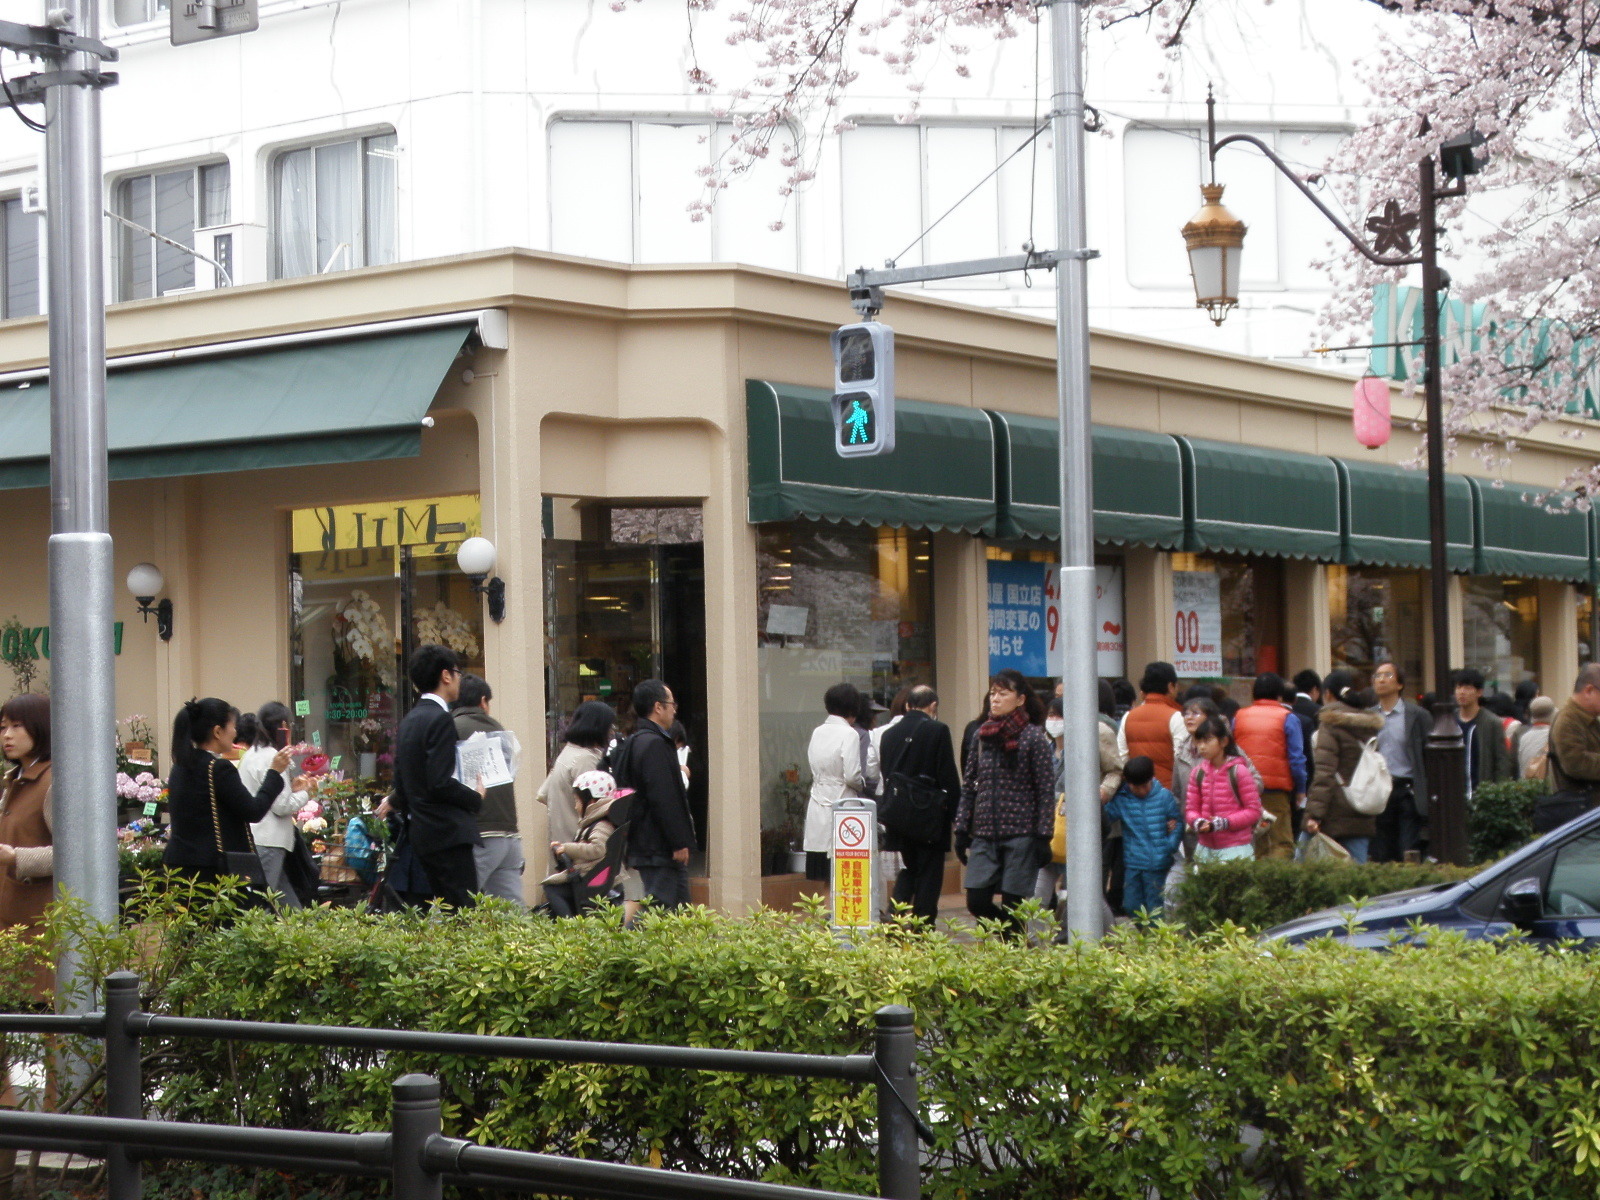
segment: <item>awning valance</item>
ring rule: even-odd
[[[1345,563],[1428,569],[1431,564],[1427,472],[1374,463],[1336,459],[1345,484],[1348,518]],[[1452,571],[1467,573],[1474,570],[1476,551],[1475,504],[1471,486],[1464,476],[1446,475],[1446,501],[1447,563]]]
[[[472,327],[470,322],[205,358],[194,358],[109,370],[106,400],[109,476],[113,481],[412,456],[421,453],[421,420]],[[45,486],[49,484],[50,392],[47,381],[0,387],[0,488]]]
[[[1132,543],[1177,549],[1183,545],[1182,472],[1177,444],[1170,435],[1095,425],[1092,432],[1094,531],[1096,541],[1120,544]],[[1003,532],[1008,536],[1058,539],[1060,499],[1057,420],[1009,413],[990,412],[996,426],[1000,470]]]
[[[997,522],[995,446],[991,424],[983,411],[955,406],[896,400],[896,450],[884,456],[844,459],[836,455],[828,391],[750,379],[747,383],[749,520],[754,523],[805,518],[994,534]]]
[[[1480,546],[1474,573],[1504,576],[1525,576],[1587,582],[1590,576],[1590,548],[1588,515],[1571,508],[1553,513],[1524,497],[1540,492],[1525,485],[1509,484],[1497,488],[1491,480],[1473,478],[1469,480],[1479,508]]]
[[[1196,438],[1177,437],[1186,468],[1190,550],[1247,553],[1335,561],[1342,555],[1341,496],[1337,469],[1330,458]]]

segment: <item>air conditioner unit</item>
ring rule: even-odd
[[[214,260],[225,269],[226,278],[205,260],[197,259],[195,289],[200,290],[265,281],[268,277],[267,262],[267,232],[265,226],[248,222],[197,228],[194,232],[194,249]]]

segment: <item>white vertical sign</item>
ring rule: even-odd
[[[1173,571],[1175,653],[1173,663],[1179,677],[1214,677],[1222,675],[1221,634],[1220,575],[1214,572]]]
[[[1061,679],[1064,675],[1060,570],[1059,563],[1043,564],[1044,581],[1043,592],[1045,609],[1044,624],[1047,670],[1052,678]]]
[[[1094,617],[1097,652],[1097,674],[1104,678],[1119,678],[1126,675],[1126,635],[1124,619],[1124,571],[1122,562],[1095,565],[1096,600]]]

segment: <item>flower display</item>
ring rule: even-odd
[[[325,818],[317,816],[304,821],[301,826],[302,831],[309,834],[318,834],[327,830],[328,823]]]
[[[478,658],[480,647],[469,620],[442,602],[436,602],[433,608],[418,613],[414,618],[414,631],[419,644],[432,643],[444,645],[468,659]]]
[[[309,776],[322,774],[326,772],[330,763],[328,756],[320,751],[313,750],[304,757],[299,765],[302,773]]]
[[[142,772],[132,776],[124,772],[118,772],[116,778],[116,791],[119,799],[135,803],[146,803],[163,800],[166,790],[164,783],[150,772]]]
[[[395,683],[393,637],[382,607],[364,589],[353,589],[348,599],[335,610],[333,621],[333,630],[336,646],[341,647],[359,662],[373,669],[386,687],[392,687]]]
[[[319,818],[322,812],[322,806],[317,800],[311,799],[295,815],[294,820],[304,828],[309,821]]]

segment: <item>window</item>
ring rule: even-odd
[[[120,26],[134,25],[154,20],[170,11],[170,0],[113,0],[113,21]]]
[[[1461,578],[1465,664],[1483,672],[1491,690],[1510,692],[1524,679],[1537,678],[1539,671],[1539,610],[1537,581],[1474,576]]]
[[[119,221],[116,225],[118,300],[150,298],[195,287],[195,257],[142,231],[148,230],[187,246],[194,246],[194,230],[229,222],[230,167],[224,162],[138,175],[122,179],[114,190],[115,213],[143,228],[138,231]]]
[[[624,262],[738,262],[787,270],[799,267],[794,196],[779,195],[790,171],[781,161],[793,153],[793,139],[787,131],[777,131],[767,156],[727,180],[708,218],[696,221],[690,207],[705,195],[705,175],[729,147],[733,125],[700,120],[628,120],[560,119],[550,125],[550,186],[551,248],[556,252]]]
[[[1351,668],[1368,675],[1378,662],[1393,661],[1401,667],[1409,684],[1423,681],[1424,612],[1427,599],[1426,574],[1417,570],[1331,564],[1326,568],[1333,666]]]
[[[1053,245],[1055,226],[1051,139],[1048,131],[1026,146],[1032,127],[1011,125],[888,125],[864,124],[841,135],[844,271],[880,266],[893,255],[900,266],[1020,254],[1030,236],[1041,249]],[[1021,273],[1011,276],[984,276],[939,282],[939,288],[1021,286]],[[1048,286],[1053,272],[1034,272],[1036,285]],[[906,249],[926,229],[926,237]]]
[[[396,261],[397,141],[393,132],[284,151],[275,159],[275,278],[287,278],[392,262]]]
[[[1199,186],[1205,161],[1205,136],[1203,128],[1170,129],[1133,126],[1124,135],[1124,223],[1128,281],[1133,287],[1190,289],[1190,274],[1180,229],[1200,207]],[[1226,146],[1218,155],[1216,179],[1227,187],[1223,203],[1250,227],[1243,262],[1243,285],[1254,288],[1327,290],[1326,272],[1315,269],[1312,262],[1327,255],[1334,236],[1324,217],[1252,146]],[[1221,131],[1251,133],[1273,148],[1286,162],[1309,173],[1323,166],[1343,137],[1338,131],[1250,128]]]
[[[1553,916],[1600,916],[1600,832],[1590,831],[1562,847],[1558,852],[1550,874],[1545,900],[1545,914]]]
[[[3,262],[0,266],[0,298],[4,299],[0,317],[8,318],[37,315],[40,311],[40,265],[41,219],[38,215],[24,212],[20,198],[11,198],[0,202],[0,243],[3,247]]]

